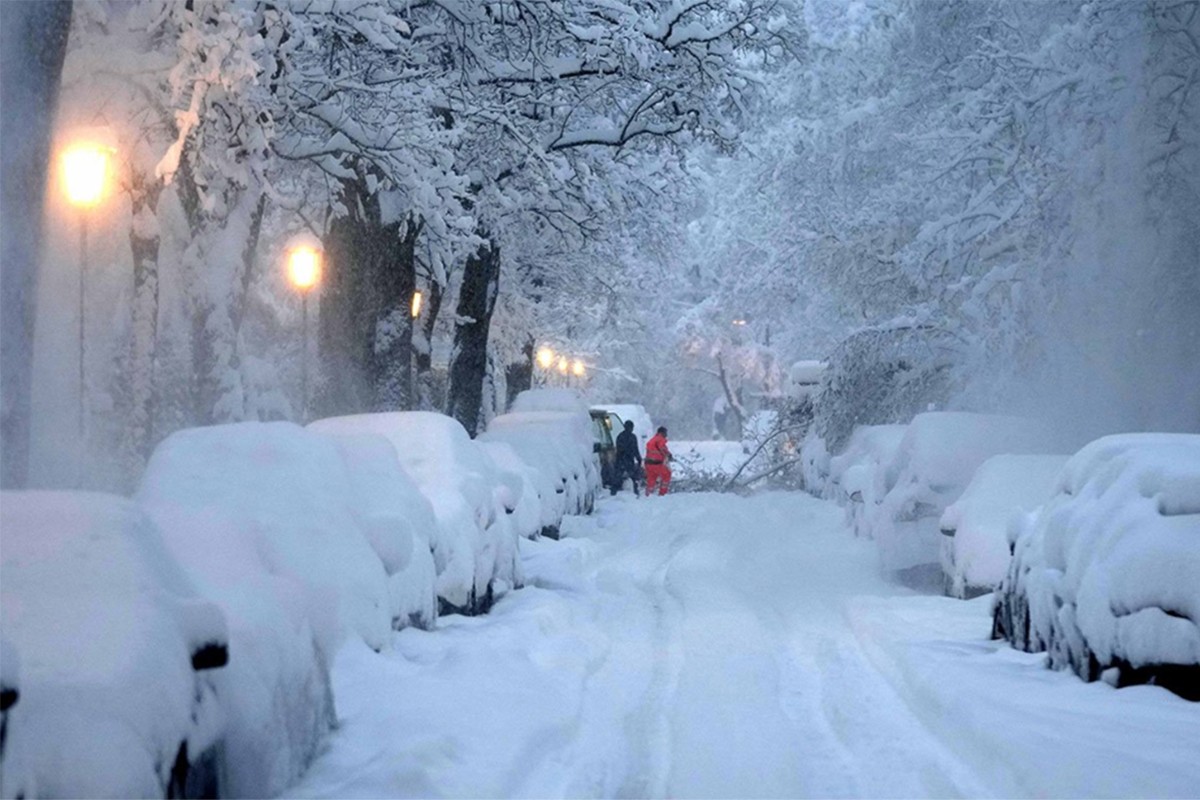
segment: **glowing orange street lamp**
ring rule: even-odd
[[[418,290],[415,290],[412,295],[410,312],[413,319],[415,319],[419,317],[422,306],[423,298],[422,292]]]
[[[108,167],[111,150],[100,145],[81,142],[69,146],[61,155],[61,171],[66,197],[69,203],[80,210],[80,253],[78,301],[79,305],[78,335],[79,369],[78,435],[82,454],[86,454],[86,416],[87,396],[85,366],[85,317],[88,223],[88,210],[99,204],[103,198],[107,187]],[[82,486],[84,467],[84,458],[80,457],[80,482]]]
[[[557,365],[559,373],[563,375],[567,375],[570,368],[570,362],[566,356],[560,356]]]
[[[572,364],[572,373],[575,377],[580,378],[584,377],[586,370],[584,362],[577,358]]]
[[[540,367],[545,370],[549,370],[555,363],[555,353],[549,346],[543,346],[538,351],[536,357],[537,362]]]
[[[318,248],[310,244],[301,243],[290,247],[287,256],[287,273],[289,281],[300,292],[302,300],[302,342],[303,350],[301,355],[302,401],[301,408],[302,420],[307,420],[309,395],[308,384],[309,319],[308,308],[308,297],[320,282],[322,275],[322,258]]]

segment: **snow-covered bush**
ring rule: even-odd
[[[521,578],[515,533],[495,492],[500,483],[494,464],[454,418],[432,412],[394,412],[327,418],[310,423],[309,430],[325,434],[377,434],[390,441],[402,467],[431,505],[438,524],[431,542],[437,574],[436,588],[442,611],[477,613],[489,608],[497,591],[520,585]]]
[[[431,630],[435,625],[437,612],[436,577],[431,540],[436,535],[437,521],[429,502],[401,467],[393,445],[382,436],[367,434],[330,435],[343,458],[351,492],[351,511],[388,573],[393,628],[398,629],[411,625]]]
[[[1200,436],[1185,434],[1132,434],[1104,437],[1089,444],[1072,457],[1059,475],[1054,496],[1035,512],[1023,516],[1013,527],[1014,554],[995,604],[995,635],[1028,652],[1048,651],[1051,667],[1071,669],[1087,681],[1104,679],[1118,686],[1143,683],[1157,683],[1193,700],[1200,700]]]
[[[1007,533],[1010,520],[1020,512],[1029,512],[1050,498],[1057,477],[1069,457],[1056,455],[1000,455],[989,459],[980,466],[960,498],[947,508],[941,517],[939,525],[943,537],[941,543],[941,564],[946,581],[945,592],[953,597],[968,598],[993,591],[1005,577],[1010,559],[1010,550]]]
[[[824,438],[811,426],[801,444],[801,472],[804,482],[804,487],[806,491],[816,496],[824,498],[829,496],[829,472],[830,456]]]
[[[1029,419],[961,412],[932,412],[917,415],[906,429],[892,461],[887,465],[884,476],[886,493],[874,511],[864,506],[867,517],[863,529],[876,540],[884,570],[904,575],[911,572],[914,578],[923,578],[938,574],[940,539],[938,521],[945,508],[958,499],[977,468],[990,457],[1001,454],[1034,454],[1054,452],[1052,433]]]
[[[0,558],[0,626],[4,633],[1,683],[7,687],[20,657],[19,699],[6,717],[0,775],[2,796],[123,797],[181,796],[184,790],[209,795],[228,789],[221,785],[224,723],[218,705],[228,647],[225,619],[216,605],[202,600],[164,546],[158,529],[132,502],[115,496],[78,492],[20,492],[0,496],[0,524],[4,542]]]

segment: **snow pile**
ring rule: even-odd
[[[638,439],[640,452],[644,454],[645,446],[650,437],[654,435],[655,429],[654,423],[645,408],[639,404],[627,404],[609,403],[590,406],[592,410],[606,411],[619,417],[620,422],[614,425],[614,437],[621,432],[624,421],[632,421],[634,425],[634,432]]]
[[[1088,681],[1104,678],[1115,685],[1159,683],[1188,698],[1200,701],[1200,434],[1131,434],[1105,437],[1086,446],[1070,459],[1058,479],[1055,497],[1017,525],[1013,559],[996,599],[995,631],[1024,651],[1048,651],[1052,667],[1069,668]]]
[[[847,522],[857,536],[869,535],[869,526],[886,492],[886,469],[895,459],[908,427],[899,424],[855,427],[843,452],[828,459],[827,478],[823,493],[825,497],[834,499],[846,508]]]
[[[215,793],[220,770],[216,748],[223,733],[216,686],[227,653],[225,620],[217,607],[200,599],[163,546],[159,531],[132,502],[115,496],[78,492],[4,492],[0,501],[3,549],[0,561],[0,627],[4,631],[1,684],[16,684],[17,652],[20,658],[19,699],[7,718],[0,786],[3,796],[148,797],[180,792],[189,772],[194,785]]]
[[[810,398],[814,395],[819,386],[826,367],[825,362],[812,360],[802,360],[792,364],[788,372],[787,395],[794,400],[802,400]]]
[[[577,390],[566,388],[540,388],[521,391],[514,400],[509,410],[518,413],[541,412],[553,412],[588,415],[588,407]]]
[[[966,598],[993,591],[1004,578],[1010,559],[1010,549],[1007,533],[1010,520],[1020,512],[1029,512],[1050,498],[1057,478],[1068,457],[1051,455],[1038,456],[1000,455],[987,460],[977,471],[961,497],[943,512],[939,526],[942,532],[941,559],[948,595]]]
[[[520,584],[515,532],[505,519],[506,515],[494,491],[499,481],[492,461],[454,418],[432,412],[391,412],[330,418],[312,422],[308,429],[323,434],[378,434],[390,441],[402,467],[430,503],[438,524],[431,542],[437,574],[436,592],[446,609],[475,613],[487,609],[495,592]]]
[[[830,497],[828,484],[831,457],[825,439],[817,433],[815,427],[810,426],[800,447],[801,469],[805,490],[818,497],[825,498]]]
[[[436,573],[432,552],[431,539],[436,536],[437,522],[432,508],[411,478],[401,468],[395,450],[389,441],[381,436],[368,434],[331,435],[343,459],[349,481],[352,514],[383,564],[388,575],[393,629],[400,629],[411,624],[426,629],[435,627],[437,610]]]

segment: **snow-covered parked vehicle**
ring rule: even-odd
[[[536,538],[541,534],[543,513],[542,504],[537,487],[539,470],[525,461],[509,443],[478,438],[477,443],[484,449],[496,467],[500,483],[498,491],[501,501],[518,535],[528,539]]]
[[[847,522],[857,536],[868,536],[874,515],[886,492],[886,469],[894,460],[906,432],[905,425],[856,426],[843,452],[829,458],[823,496],[833,499],[845,508]]]
[[[317,420],[308,426],[310,431],[328,435],[376,434],[392,444],[401,466],[430,504],[437,522],[431,538],[440,613],[482,613],[490,608],[496,597],[523,583],[517,547],[517,535],[498,490],[502,483],[492,460],[455,419],[439,413],[414,411],[354,415]]]
[[[158,446],[150,460],[135,498],[162,530],[167,548],[205,596],[220,606],[229,621],[232,661],[224,672],[220,695],[229,723],[226,748],[231,796],[271,796],[293,783],[312,760],[335,720],[329,669],[334,652],[346,636],[357,636],[378,651],[390,643],[393,613],[386,571],[351,509],[354,498],[341,454],[333,442],[286,421],[215,426],[177,431]]]
[[[225,721],[218,700],[229,653],[226,620],[217,606],[201,598],[164,546],[159,530],[132,501],[111,495],[79,492],[7,492],[0,496],[0,528],[4,532],[0,559],[0,627],[3,631],[4,740],[0,754],[0,792],[3,796],[90,797],[217,796],[229,788],[222,785]]]
[[[978,467],[991,456],[1003,454],[1042,454],[1056,452],[1052,433],[1036,422],[1023,418],[963,412],[930,412],[917,415],[906,429],[894,457],[885,470],[884,496],[865,526],[868,534],[876,540],[883,570],[904,582],[923,585],[941,581],[939,520],[945,509],[958,499]]]
[[[1016,525],[1013,558],[995,599],[993,635],[1029,652],[1047,651],[1051,667],[1072,670],[1086,681],[1102,679],[1116,686],[1150,683],[1160,685],[1186,698],[1200,702],[1200,434],[1129,434],[1105,437],[1088,444],[1070,459],[1058,477],[1053,498]]]
[[[568,514],[590,513],[601,485],[600,463],[594,448],[590,411],[573,391],[558,389],[538,389],[522,392],[517,396],[509,413],[495,417],[489,424],[487,431],[479,437],[481,442],[503,442],[509,444],[527,464],[537,469],[537,492],[543,506],[543,535],[557,536],[562,517]]]
[[[639,404],[623,403],[604,403],[591,405],[592,411],[604,411],[616,416],[620,420],[614,423],[614,435],[622,430],[624,421],[632,421],[634,425],[634,432],[638,439],[640,453],[644,453],[646,444],[656,431],[651,418],[644,406]]]
[[[941,559],[946,595],[967,599],[994,591],[1004,578],[1010,560],[1009,523],[1021,512],[1029,512],[1050,498],[1058,475],[1069,458],[1064,455],[1000,455],[989,459],[980,466],[960,498],[948,507],[941,517],[939,527],[942,534]]]

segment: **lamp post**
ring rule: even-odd
[[[62,172],[66,197],[69,203],[79,209],[79,229],[80,233],[78,283],[78,373],[79,387],[77,431],[81,449],[80,468],[80,484],[82,485],[85,459],[87,451],[86,422],[87,395],[85,361],[85,319],[88,228],[88,211],[101,201],[105,192],[108,170],[109,150],[99,145],[81,142],[70,146],[62,153]]]
[[[319,283],[321,278],[321,254],[317,248],[309,244],[296,244],[288,250],[287,269],[289,281],[300,294],[302,301],[302,339],[301,372],[302,393],[301,414],[302,421],[306,421],[308,416],[309,384],[308,371],[309,329],[308,298],[311,292]]]

